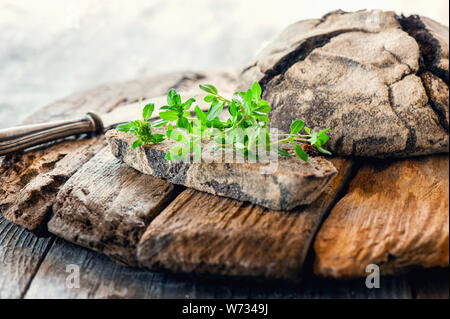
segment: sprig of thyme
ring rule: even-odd
[[[201,110],[198,105],[193,109],[197,118],[190,118],[190,109],[196,99],[190,98],[183,103],[179,94],[173,88],[167,93],[167,105],[163,106],[159,114],[160,119],[152,122],[149,121],[154,110],[154,104],[147,104],[143,109],[143,120],[138,120],[117,126],[118,131],[129,132],[137,138],[131,146],[135,148],[150,143],[156,144],[170,138],[178,142],[166,155],[167,160],[178,160],[192,154],[199,160],[203,149],[202,140],[206,138],[216,143],[214,150],[225,148],[232,148],[241,152],[246,157],[258,158],[258,149],[272,150],[272,144],[293,144],[296,155],[304,161],[308,162],[308,156],[301,145],[306,144],[313,145],[321,153],[331,155],[331,153],[322,147],[328,140],[328,128],[319,132],[312,132],[301,119],[293,121],[290,127],[290,133],[271,135],[268,130],[269,119],[268,114],[272,109],[267,101],[261,99],[261,88],[258,82],[254,82],[252,88],[244,92],[235,92],[230,100],[220,95],[217,89],[211,84],[200,85],[200,89],[208,93],[203,100],[211,105],[206,113]],[[291,157],[290,152],[275,145],[276,150],[281,156]],[[153,128],[162,126],[167,128],[165,134],[153,133]],[[226,107],[230,117],[225,121],[220,120],[220,116]],[[277,138],[275,143],[270,142],[273,137]]]

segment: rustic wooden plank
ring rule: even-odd
[[[266,210],[259,206],[210,195],[189,189],[180,194],[150,225],[140,241],[138,249],[138,259],[141,265],[151,269],[169,269],[176,272],[237,276],[262,277],[276,279],[299,280],[301,268],[313,237],[323,216],[331,206],[337,195],[345,184],[352,167],[350,160],[337,158],[332,160],[339,173],[330,185],[328,190],[312,204],[290,212]]]
[[[69,97],[42,108],[28,117],[23,123],[34,123],[78,116],[88,111],[107,112],[124,103],[134,101],[141,97],[159,96],[166,93],[169,88],[174,87],[178,89],[197,86],[199,82],[208,82],[212,79],[200,73],[183,72],[181,73],[165,75],[119,83],[103,85],[87,91],[76,93]],[[16,200],[22,198],[21,192],[26,186],[31,193],[33,192],[32,181],[36,179],[45,180],[42,176],[50,174],[60,161],[74,150],[79,150],[78,146],[90,142],[69,140],[61,143],[49,143],[46,147],[12,155],[0,158],[0,197],[2,201],[0,205],[1,212],[15,204]],[[21,267],[20,263],[35,265],[43,258],[46,247],[41,241],[47,242],[51,239],[37,239],[20,228],[14,227],[14,236],[8,240],[9,244],[1,252],[23,257],[2,267],[1,280],[2,286],[13,288],[2,289],[2,296],[17,297],[22,295],[34,273],[31,267]],[[234,70],[209,73],[219,81],[220,85],[231,91],[235,77]],[[22,226],[38,231],[45,228],[36,221],[36,215],[26,216],[17,211],[11,215],[24,221],[30,221],[34,224],[22,223]],[[46,197],[46,201],[39,200],[34,207],[36,212],[45,211],[49,204],[55,197]],[[21,243],[24,238],[32,244],[25,250],[13,242]],[[26,259],[22,253],[30,249],[37,252],[26,254]],[[12,230],[3,230],[2,234],[11,235]],[[30,206],[28,212],[33,215],[33,206]],[[46,217],[37,219],[46,222]],[[43,189],[38,187],[35,193]],[[5,165],[5,161],[11,164]]]
[[[27,153],[23,156],[16,153],[4,158],[0,169],[5,174],[0,174],[1,185],[0,192],[5,195],[0,201],[0,208],[5,218],[39,235],[47,234],[46,223],[51,212],[51,208],[54,202],[56,194],[61,186],[70,178],[74,172],[91,158],[97,152],[106,145],[103,137],[97,137],[92,139],[84,140],[67,141],[34,151]]]
[[[345,280],[327,279],[311,276],[304,281],[298,289],[296,295],[295,293],[296,298],[307,299],[318,299],[320,298],[335,299],[411,299],[412,295],[411,286],[406,276],[380,276],[380,288],[368,288],[365,282],[366,278],[362,278],[349,280]]]
[[[37,238],[24,229],[13,224],[0,215],[0,299],[22,298],[32,278],[35,274],[40,264],[46,253],[52,244],[53,239],[47,238]],[[4,165],[4,157],[0,159],[0,212],[6,196],[2,188],[10,183],[3,177]],[[5,119],[9,123],[16,124],[17,118],[14,113],[14,116]],[[25,182],[27,178],[25,176],[22,181]],[[32,169],[32,164],[31,169],[26,171],[29,173]],[[19,186],[15,191],[20,190]],[[31,160],[27,158],[26,162]],[[57,159],[57,156],[52,158]]]
[[[4,194],[0,210],[7,219],[25,228],[38,233],[45,231],[45,223],[58,190],[64,183],[77,169],[94,155],[105,144],[102,137],[92,141],[67,141],[60,144],[53,144],[49,149],[41,148],[35,151],[26,152],[23,156],[19,153],[3,158],[2,169],[0,177],[3,181],[0,192]],[[172,86],[182,80],[183,76],[169,75],[150,79],[141,79],[124,83],[103,85],[99,87],[73,95],[43,108],[27,118],[23,123],[34,123],[75,116],[91,111],[102,113],[109,111],[128,100],[133,101],[145,95],[162,94]],[[67,154],[71,154],[54,172],[53,169],[57,163],[65,158]],[[64,166],[68,166],[65,172]]]
[[[449,268],[437,268],[435,269],[423,269],[415,271],[408,275],[408,278],[411,284],[414,298],[421,299],[449,299]]]
[[[74,243],[105,253],[114,260],[123,264],[137,266],[136,255],[136,246],[143,232],[152,219],[160,210],[163,205],[176,194],[177,190],[171,183],[141,174],[131,168],[121,165],[112,155],[109,150],[103,150],[78,170],[60,190],[56,203],[53,208],[55,214],[49,224],[51,232]],[[178,84],[179,87],[189,89],[198,85],[197,81],[210,80],[221,82],[227,81],[225,87],[230,88],[233,79],[225,76],[229,73],[215,72],[212,79],[200,75],[192,80],[188,78]]]
[[[352,181],[348,193],[335,206],[319,231],[315,244],[316,261],[315,266],[316,273],[326,276],[332,276],[336,278],[366,276],[365,267],[370,264],[378,264],[382,275],[400,273],[417,266],[424,267],[449,266],[449,155],[427,157],[401,160],[390,162],[372,162],[362,167]]]
[[[153,274],[143,272],[137,269],[124,267],[117,264],[111,261],[105,256],[57,239],[42,263],[24,298],[109,298],[142,297],[146,290],[144,286],[151,283]],[[68,286],[66,281],[69,280],[69,283],[76,284],[76,281],[70,281],[69,275],[74,274],[72,268],[79,266],[79,288],[72,286]]]
[[[173,274],[165,272],[158,273],[145,271],[116,264],[104,255],[72,244],[57,238],[36,274],[25,296],[26,299],[39,298],[120,298],[180,298],[184,299],[207,298],[410,298],[410,289],[403,277],[381,277],[381,289],[367,289],[363,280],[344,281],[319,278],[314,276],[308,277],[299,285],[294,285],[287,283],[266,284],[254,281],[219,278],[208,278]],[[79,266],[80,284],[79,288],[71,288],[65,284],[70,276],[73,265]]]
[[[88,141],[81,141],[52,144],[51,148],[28,151],[23,155],[19,153],[1,158],[2,164],[0,174],[1,187],[0,192],[3,198],[0,203],[0,210],[6,218],[23,227],[38,233],[45,232],[45,223],[51,213],[51,207],[57,193],[67,179],[83,164],[88,160],[101,148],[104,138],[99,136],[98,142]],[[121,104],[138,100],[138,99],[163,95],[172,87],[179,89],[197,87],[199,82],[214,80],[228,90],[234,85],[235,70],[227,70],[212,72],[207,76],[201,73],[183,72],[176,74],[169,74],[125,82],[102,85],[93,89],[77,93],[43,108],[29,116],[23,123],[33,123],[72,117],[91,111],[102,113],[109,112]],[[66,161],[57,166],[57,162],[62,160]],[[67,166],[66,172],[63,167]],[[64,159],[69,154],[68,158]]]
[[[225,288],[217,286],[217,281],[200,280],[191,276],[183,276],[166,273],[155,273],[118,265],[102,254],[79,247],[57,238],[54,244],[43,261],[25,296],[26,299],[41,298],[149,298],[182,298],[215,297],[219,298],[232,297],[222,291],[230,291],[235,283],[222,282]],[[65,284],[71,272],[73,265],[79,266],[79,288],[71,288]],[[271,292],[267,289],[266,294],[270,297]]]
[[[113,156],[108,147],[105,147],[70,178],[60,190],[53,208],[54,214],[48,224],[49,232],[79,245],[105,253],[114,260],[123,264],[137,266],[136,253],[137,243],[150,222],[159,212],[165,203],[174,197],[176,190],[173,184],[139,172],[123,164]]]
[[[31,280],[37,271],[42,260],[53,242],[53,238],[37,238],[29,232],[24,229],[14,225],[0,215],[0,299],[21,298],[25,292]]]
[[[270,298],[289,299],[385,299],[412,299],[411,287],[406,277],[398,276],[396,277],[388,276],[380,278],[380,288],[367,288],[364,278],[356,280],[342,280],[326,279],[315,276],[310,276],[305,278],[300,284],[287,286],[270,286],[261,283],[259,286],[254,284],[250,285],[248,290],[245,294],[240,294],[242,287],[232,292],[234,296],[239,296],[243,298],[255,298],[257,299],[268,298],[267,291],[270,291]]]

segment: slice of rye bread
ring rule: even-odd
[[[322,157],[311,157],[306,163],[294,156],[290,158],[281,157],[276,154],[271,153],[262,160],[246,161],[239,155],[233,156],[233,150],[212,151],[213,143],[204,143],[201,161],[168,161],[165,157],[171,148],[178,143],[169,139],[159,144],[146,145],[135,149],[130,148],[135,138],[132,134],[111,130],[106,133],[107,140],[114,155],[128,165],[141,172],[147,174],[198,190],[243,201],[249,201],[274,210],[289,210],[297,206],[312,203],[326,188],[338,171],[332,164]]]

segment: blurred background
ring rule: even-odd
[[[287,25],[302,19],[317,18],[330,11],[340,9],[347,11],[363,9],[375,9],[392,10],[407,15],[415,13],[427,16],[445,25],[449,25],[449,0],[395,0],[377,1],[347,0],[332,1],[266,0],[162,0],[144,1],[94,0],[74,1],[48,0],[34,1],[0,0],[0,128],[15,125],[33,110],[71,93],[106,82],[119,81],[166,72],[180,70],[197,70],[246,64],[255,53]]]

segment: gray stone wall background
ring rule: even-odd
[[[131,78],[179,70],[196,70],[245,64],[257,51],[287,25],[301,19],[316,18],[328,12],[339,8],[350,11],[366,8],[378,8],[407,14],[419,13],[447,25],[449,18],[448,12],[449,4],[447,0],[422,0],[358,1],[352,0],[330,1],[261,0],[255,1],[233,0],[198,0],[192,1],[170,0],[139,1],[97,0],[73,1],[24,1],[0,0],[0,128],[14,125],[35,109],[73,92],[106,82],[126,80]]]

